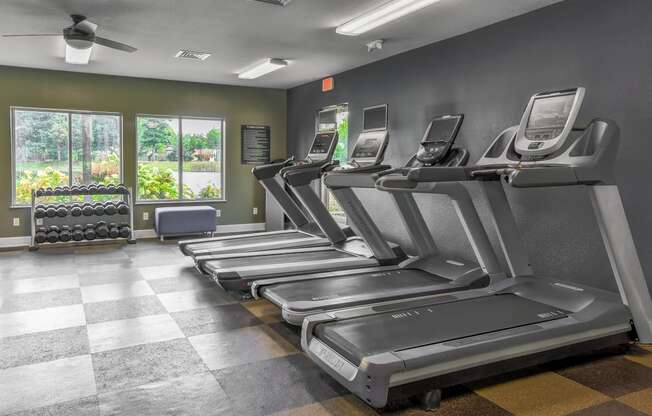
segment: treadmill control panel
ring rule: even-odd
[[[308,159],[315,161],[329,160],[331,159],[338,141],[338,135],[336,131],[330,132],[321,132],[316,134],[314,138],[308,154]]]
[[[546,92],[534,95],[530,100],[520,124],[515,144],[515,151],[524,156],[545,156],[553,153],[562,147],[571,132],[581,106],[585,91],[583,87],[573,89],[551,92]]]
[[[365,166],[378,164],[382,162],[389,138],[389,133],[385,130],[379,130],[377,131],[367,131],[360,134],[354,146],[351,156],[351,161],[350,165]]]
[[[463,114],[457,114],[455,115],[446,115],[438,116],[430,122],[422,140],[420,148],[415,158],[425,166],[431,166],[442,160],[448,153],[458,133],[463,121]]]

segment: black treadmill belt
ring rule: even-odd
[[[311,251],[302,253],[274,254],[273,255],[247,256],[215,260],[209,260],[207,264],[209,268],[215,270],[220,269],[252,266],[273,265],[285,263],[311,261],[315,261],[331,259],[348,258],[352,257],[352,255],[344,252],[332,249],[334,250]]]
[[[201,250],[226,248],[248,244],[278,243],[281,244],[285,241],[299,239],[299,238],[312,239],[314,236],[298,232],[291,232],[293,233],[288,233],[272,235],[263,235],[215,241],[196,243],[189,245],[188,250],[189,252],[193,252]]]
[[[427,306],[320,324],[315,329],[317,337],[353,363],[359,364],[363,357],[383,352],[396,351],[465,338],[502,330],[558,319],[567,316],[568,312],[548,305],[510,294],[503,294],[470,299],[435,305]]]
[[[435,285],[450,284],[450,280],[416,269],[403,269],[383,272],[370,272],[344,276],[337,276],[318,279],[273,285],[262,290],[263,293],[280,300],[284,303],[312,301],[321,303],[326,300],[331,304],[347,303],[352,298],[368,295],[373,295],[387,299],[391,299],[392,294],[400,290],[410,289],[425,290]]]

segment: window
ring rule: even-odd
[[[144,116],[137,116],[138,191],[137,196],[139,201],[219,200],[223,200],[223,151],[224,123],[222,119],[196,118],[173,116]]]
[[[13,205],[22,206],[31,204],[31,191],[36,188],[90,184],[90,183],[117,184],[122,181],[121,154],[122,132],[122,119],[120,114],[22,108],[12,108],[12,142],[14,190]],[[48,202],[63,202],[80,197],[52,197]],[[92,198],[100,201],[104,196],[97,195]]]
[[[337,130],[339,139],[333,158],[343,164],[348,160],[348,125],[349,117],[348,104],[341,104],[319,110],[317,116],[317,131],[324,131]],[[328,208],[330,213],[334,215],[336,219],[344,221],[345,217],[343,212],[336,200],[324,185],[322,188],[322,199]]]

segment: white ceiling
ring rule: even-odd
[[[247,0],[1,0],[0,5],[0,33],[56,33],[71,23],[68,15],[74,13],[83,14],[99,25],[97,35],[135,46],[140,51],[128,54],[96,46],[88,66],[69,66],[63,61],[64,43],[61,38],[0,38],[0,65],[7,65],[95,73],[237,85],[286,88],[334,74],[421,46],[468,32],[481,27],[555,3],[561,0],[443,0],[421,11],[357,37],[335,35],[335,26],[387,0],[294,0],[285,8]],[[256,80],[239,80],[234,73],[265,56],[291,60],[289,67]],[[173,59],[179,48],[210,52],[214,55],[204,62]],[[386,39],[385,49],[368,54],[365,43],[378,38]]]

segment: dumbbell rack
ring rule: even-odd
[[[37,196],[36,190],[32,190],[31,195],[31,209],[30,214],[31,230],[30,251],[38,250],[40,246],[73,246],[112,242],[121,241],[125,241],[130,244],[136,244],[136,239],[134,233],[134,223],[133,219],[134,207],[132,189],[127,186],[127,192],[111,192],[79,193],[74,196],[91,196],[96,195],[120,197],[129,207],[129,214],[123,214],[116,213],[112,215],[84,215],[76,217],[70,214],[70,208],[73,203],[85,203],[83,202],[73,202],[63,203],[68,209],[68,214],[64,217],[46,217],[37,219],[35,216],[35,208],[38,202],[41,197],[62,196],[73,196],[65,193],[55,191],[48,195],[44,196]],[[80,241],[76,241],[72,240],[64,242],[60,241],[52,243],[51,242],[37,243],[35,236],[38,227],[43,227],[47,228],[53,225],[60,227],[68,225],[72,229],[74,225],[96,224],[100,221],[106,221],[107,219],[116,220],[110,222],[123,223],[128,223],[131,230],[130,236],[126,238],[122,237],[112,238],[109,237],[103,238],[98,237],[92,240],[84,239]],[[42,224],[37,224],[38,219],[42,220]],[[47,204],[50,205],[60,205],[58,204]]]

